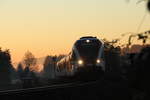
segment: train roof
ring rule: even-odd
[[[85,36],[87,37],[82,37],[78,40],[76,41],[74,45],[82,44],[83,43],[88,40],[92,41],[93,43],[96,42],[94,43],[98,42],[96,43],[103,42],[96,37],[90,36]]]
[[[83,37],[82,37],[78,40],[76,41],[74,45],[80,44],[87,40],[88,40],[92,41],[96,43],[97,42],[98,43],[99,42],[103,44],[105,43],[100,39],[96,38],[98,37],[89,36],[85,36]]]
[[[82,41],[89,40],[95,41],[99,41],[100,40],[96,37],[90,36],[84,36],[86,37],[82,37],[78,40],[77,41],[77,42],[81,41],[80,42]]]
[[[82,37],[79,39],[97,39],[97,37],[89,36],[84,36],[86,37]]]

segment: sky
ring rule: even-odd
[[[131,0],[127,4],[126,0],[0,0],[0,46],[4,49],[10,49],[12,57],[12,62],[17,62],[21,61],[23,57],[25,52],[29,50],[37,57],[43,57],[47,55],[51,55],[66,54],[70,52],[74,42],[81,37],[89,35],[96,36],[99,38],[106,38],[110,40],[119,36],[124,33],[131,32],[135,33],[146,11],[145,2],[141,2],[140,4],[136,4],[137,0]],[[147,15],[139,31],[140,32],[150,29],[150,15],[147,11]]]

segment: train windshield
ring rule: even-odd
[[[99,51],[101,44],[102,43],[98,40],[93,40],[89,42],[84,41],[80,41],[79,44],[78,42],[76,46],[80,56],[82,56],[80,57],[86,59],[84,58],[92,59],[97,59]]]

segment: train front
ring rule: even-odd
[[[75,69],[95,69],[105,71],[105,67],[104,54],[104,43],[95,37],[84,37],[80,38],[80,40],[77,40],[77,41],[74,45],[73,49],[73,53],[75,61]]]

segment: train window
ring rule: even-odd
[[[102,52],[102,59],[105,59],[105,52]]]
[[[84,41],[79,41],[76,43],[76,47],[79,53],[79,55],[85,59],[88,58],[92,59],[96,59],[98,56],[99,50],[101,46],[101,42],[98,40],[90,40],[92,41],[88,43]]]
[[[92,45],[93,46],[89,45],[82,45],[77,47],[79,52],[79,55],[82,57],[90,57],[92,59],[93,58],[97,58],[98,56],[99,51],[99,47]]]

